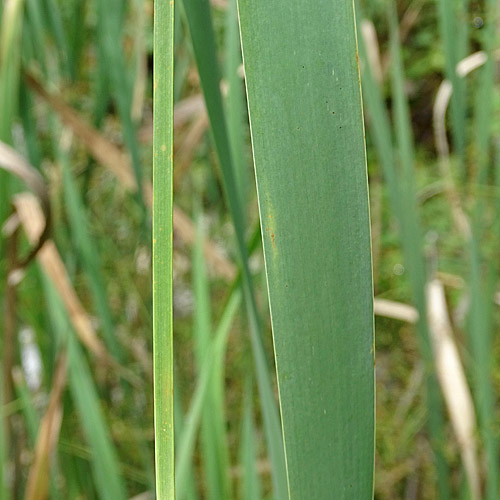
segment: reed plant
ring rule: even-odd
[[[355,5],[341,0],[275,3],[258,0],[92,0],[7,0],[0,4],[0,255],[1,358],[0,499],[80,498],[186,500],[419,499],[497,500],[499,494],[498,363],[499,211],[498,82],[498,7],[495,1],[420,0],[409,3],[360,0]]]

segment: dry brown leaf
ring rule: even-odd
[[[375,315],[399,320],[414,324],[418,321],[419,316],[417,310],[412,306],[385,299],[375,298],[374,301],[374,311]]]
[[[23,269],[31,260],[41,247],[48,237],[50,228],[51,211],[49,197],[47,188],[43,178],[37,170],[27,162],[25,158],[8,145],[0,141],[0,167],[20,179],[37,195],[43,209],[44,215],[44,226],[40,231],[36,239],[32,242],[34,246],[28,255],[21,261],[16,263],[9,276],[9,281],[15,283],[21,279]],[[14,233],[17,227],[15,224],[11,227],[3,227],[4,234]],[[8,224],[13,220],[7,220]]]
[[[448,315],[443,284],[437,279],[432,279],[427,286],[427,296],[428,318],[437,376],[442,390],[452,426],[457,439],[465,471],[469,485],[472,500],[478,500],[480,496],[480,482],[476,440],[477,422],[472,397],[467,382],[457,347],[454,340],[452,327]]]
[[[50,458],[52,451],[57,443],[59,436],[63,413],[61,402],[62,395],[66,384],[67,364],[67,356],[64,350],[59,356],[53,378],[48,406],[44,416],[41,422],[35,447],[35,454],[33,463],[30,468],[25,495],[25,500],[44,500],[48,498],[48,494],[50,473]]]
[[[37,258],[45,272],[53,283],[67,310],[71,321],[82,343],[95,355],[100,358],[107,357],[107,350],[95,333],[88,316],[80,302],[72,286],[63,262],[53,241],[47,240],[37,254]],[[41,228],[45,226],[44,217],[37,199],[30,193],[25,192],[15,195],[13,202],[25,231],[28,240],[32,243],[38,239]]]

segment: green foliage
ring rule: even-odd
[[[278,378],[290,498],[371,498],[373,485],[374,369],[371,264],[366,167],[353,9],[345,8],[341,2],[317,2],[314,8],[300,2],[291,2],[279,8],[272,3],[240,0],[239,8],[250,120]],[[288,56],[291,46],[294,50],[293,57]]]
[[[38,444],[49,443],[48,498],[141,499],[179,500],[265,500],[352,498],[357,500],[428,499],[497,500],[499,493],[499,427],[498,314],[500,217],[499,85],[497,80],[498,8],[496,0],[417,0],[413,2],[358,0],[356,26],[350,2],[267,2],[260,0],[184,0],[175,4],[164,0],[8,0],[0,3],[0,140],[14,147],[43,177],[51,208],[49,242],[22,270],[17,270],[35,243],[26,231],[40,212],[24,220],[19,194],[31,187],[4,170],[6,158],[0,154],[0,226],[0,254],[1,360],[0,499],[25,498]],[[476,417],[472,436],[479,476],[471,479],[436,365],[435,326],[427,319],[435,307],[426,294],[431,279],[443,283],[450,329],[472,398]],[[47,438],[46,420],[59,358],[68,355],[67,380]],[[368,162],[376,335],[374,344],[365,142]],[[402,322],[380,308],[380,298],[413,307]],[[464,76],[462,59],[479,50],[479,65]],[[449,106],[435,114],[436,96],[444,89],[450,92]],[[447,148],[435,144],[440,120]],[[457,227],[457,209],[467,223]]]
[[[173,398],[173,373],[172,248],[173,235],[172,218],[173,132],[173,33],[174,7],[173,2],[157,1],[155,5],[154,34],[154,43],[155,57],[154,61],[153,130],[153,318],[154,409],[156,473],[156,490],[158,500],[169,500],[174,498],[174,421]]]

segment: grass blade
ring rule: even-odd
[[[239,10],[251,129],[278,375],[290,499],[370,499],[373,493],[374,428],[373,311],[366,164],[353,5],[338,1],[320,1],[312,5],[296,0],[280,5],[264,1],[239,0]]]
[[[220,82],[216,51],[215,38],[211,21],[210,4],[205,0],[183,0],[189,25],[196,60],[211,126],[214,142],[221,168],[225,193],[235,230],[237,245],[242,273],[242,285],[249,323],[251,341],[256,369],[257,381],[262,407],[265,434],[271,465],[274,494],[280,500],[287,497],[285,462],[279,419],[273,392],[273,387],[262,339],[260,320],[258,313],[253,282],[248,263],[248,254],[245,241],[244,214],[242,204],[237,187],[235,170],[231,154],[231,149],[220,90]]]
[[[260,479],[256,467],[257,455],[255,443],[255,432],[253,419],[252,396],[252,389],[251,378],[247,383],[246,391],[244,400],[243,417],[242,433],[240,453],[240,459],[242,470],[241,491],[240,498],[243,500],[260,500],[262,497],[260,483]]]
[[[10,0],[6,2],[2,2],[0,24],[0,141],[10,144],[12,140],[12,126],[17,111],[21,62],[21,56],[22,34],[24,6],[24,0]],[[8,423],[6,419],[1,419],[0,424],[0,497],[8,499],[11,495],[6,475],[9,447],[7,427]],[[0,227],[2,227],[8,214],[10,194],[12,181],[8,173],[0,169]],[[5,268],[5,244],[3,235],[0,239],[0,307],[3,311],[6,300],[4,272]],[[0,374],[0,404],[5,403],[9,395],[8,391],[9,381],[4,379],[2,370]],[[0,350],[2,365],[4,364],[5,341],[0,341]]]
[[[179,441],[176,464],[176,485],[178,498],[182,500],[187,490],[187,480],[198,428],[207,395],[209,394],[210,384],[216,366],[223,362],[223,356],[231,324],[241,302],[241,291],[237,288],[230,296],[213,339],[210,345],[209,350],[204,358],[195,390],[185,421],[182,435]]]
[[[490,229],[496,237],[496,230],[483,222],[484,214],[487,204],[480,192],[476,197],[472,218],[472,232],[469,246],[470,258],[470,284],[471,304],[469,314],[469,335],[473,365],[476,404],[478,413],[480,430],[484,448],[487,476],[486,480],[485,499],[490,500],[498,498],[500,493],[500,482],[498,472],[500,465],[498,450],[500,434],[496,428],[495,405],[495,391],[492,384],[495,366],[494,355],[494,328],[493,304],[490,298],[495,289],[497,273],[491,263],[496,261],[496,257],[485,258],[485,248],[480,247]],[[475,132],[474,137],[476,169],[475,180],[480,187],[485,187],[492,168],[491,154],[492,148],[491,142],[494,132],[495,121],[492,104],[496,79],[493,53],[498,41],[496,24],[500,10],[495,0],[488,0],[484,5],[484,18],[486,23],[482,32],[481,40],[484,51],[488,57],[483,67],[479,69],[479,81],[475,104]]]
[[[3,6],[0,28],[0,108],[1,112],[0,121],[0,141],[11,144],[12,140],[12,125],[17,112],[21,59],[21,50],[16,49],[21,46],[22,36],[24,0],[11,0]],[[8,203],[12,180],[5,172],[0,171],[0,227],[3,226],[9,209]],[[0,274],[4,265],[3,259],[4,253],[4,239],[0,237]],[[3,295],[4,282],[3,277],[0,281],[0,303],[3,303]],[[0,470],[0,479],[3,474]]]
[[[65,23],[68,43],[68,54],[67,56],[70,75],[73,81],[75,81],[79,75],[81,61],[85,37],[85,23],[81,20],[85,18],[85,3],[78,0],[70,0],[67,2],[69,13]]]
[[[44,287],[48,305],[48,309],[54,329],[57,333],[57,342],[68,345],[68,381],[73,401],[78,412],[83,430],[92,452],[93,458],[91,462],[96,489],[101,500],[123,500],[127,498],[124,483],[120,474],[118,458],[100,407],[100,403],[88,364],[78,343],[72,331],[68,336],[69,322],[64,307],[50,281],[44,276]]]
[[[65,152],[60,151],[60,159],[62,164],[64,193],[74,246],[78,253],[89,280],[95,306],[101,320],[102,330],[109,351],[118,361],[122,357],[120,348],[115,335],[113,318],[108,303],[106,288],[101,273],[101,266],[98,252],[88,232],[88,222],[85,209],[77,187],[68,166],[68,160]]]
[[[438,9],[441,37],[443,42],[445,57],[445,76],[452,83],[454,90],[451,100],[450,107],[453,142],[459,159],[461,164],[461,175],[463,178],[465,171],[465,133],[466,129],[465,122],[466,115],[465,102],[465,82],[457,76],[455,69],[457,62],[465,56],[464,49],[467,45],[467,32],[463,30],[466,29],[467,23],[463,23],[461,19],[457,16],[463,6],[463,2],[456,2],[448,0],[438,0]],[[467,12],[464,8],[463,12]],[[460,19],[459,23],[456,19]]]
[[[137,184],[139,188],[138,195],[142,201],[142,174],[138,142],[135,127],[131,116],[132,94],[132,88],[126,68],[124,53],[122,49],[121,33],[122,7],[120,0],[98,0],[98,36],[101,47],[101,55],[104,59],[109,76],[108,84],[113,88],[113,96],[116,102],[122,124],[124,138],[131,155],[133,168]]]
[[[399,177],[401,206],[401,218],[400,222],[403,250],[408,267],[414,303],[419,313],[419,319],[417,326],[421,354],[426,364],[427,374],[427,402],[429,409],[429,418],[428,423],[432,448],[434,453],[437,472],[438,498],[445,500],[450,497],[449,472],[443,448],[444,442],[444,412],[442,399],[433,369],[433,356],[431,348],[429,328],[427,321],[427,313],[425,293],[426,283],[426,268],[423,253],[423,242],[420,221],[418,216],[414,174],[415,158],[414,145],[407,99],[404,90],[404,74],[397,22],[396,10],[394,5],[389,11],[392,88],[394,97],[394,126],[398,155],[397,159],[401,167],[401,173]]]
[[[366,46],[361,36],[360,41],[360,52],[363,65],[363,95],[369,119],[369,129],[386,182],[391,208],[397,219],[404,261],[409,270],[409,276],[412,298],[420,319],[416,325],[420,350],[422,356],[426,364],[427,384],[427,402],[429,409],[429,431],[436,462],[439,494],[438,498],[445,499],[450,497],[447,465],[442,452],[444,423],[442,403],[435,378],[432,374],[433,362],[427,318],[425,295],[425,264],[422,252],[422,238],[417,209],[414,177],[413,170],[414,166],[412,134],[404,91],[404,79],[401,58],[399,36],[395,19],[391,19],[391,38],[392,84],[393,88],[396,138],[399,148],[399,156],[396,156],[391,125],[381,90],[375,79],[367,57]]]
[[[2,14],[2,20],[0,38],[0,109],[2,109],[2,117],[0,121],[0,139],[4,142],[11,143],[12,133],[11,127],[17,110],[17,95],[20,75],[21,53],[19,49],[21,40],[24,0],[10,0],[6,5]]]
[[[391,127],[380,89],[374,79],[366,57],[366,48],[361,40],[361,53],[364,61],[363,86],[365,99],[370,119],[370,131],[374,139],[377,154],[387,181],[392,210],[397,217],[404,260],[408,268],[412,297],[420,319],[417,323],[418,338],[421,354],[426,363],[427,377],[427,392],[429,411],[429,428],[437,469],[439,498],[445,499],[450,497],[447,466],[442,451],[442,442],[444,425],[442,403],[435,378],[432,374],[433,361],[427,320],[425,293],[426,271],[422,251],[422,237],[417,210],[414,175],[414,151],[412,134],[404,89],[404,80],[399,37],[395,13],[391,11],[390,24],[390,46],[392,66],[392,87],[394,98],[394,111],[395,133],[398,149],[398,157],[393,149]],[[399,163],[400,169],[395,168]]]
[[[66,36],[63,25],[63,21],[60,10],[57,5],[55,0],[43,0],[43,9],[48,27],[45,31],[50,31],[61,61],[60,65],[69,76],[70,73],[70,66],[69,53],[70,53]],[[82,18],[80,18],[80,25],[85,25],[81,22]]]
[[[172,285],[172,165],[173,143],[173,34],[174,2],[156,0],[154,22],[154,85],[153,192],[153,341],[155,446],[156,474],[156,494],[158,500],[171,500],[175,499],[174,488],[174,419],[173,402]]]
[[[245,139],[248,133],[244,126],[247,121],[246,114],[243,83],[239,73],[242,63],[238,21],[237,16],[237,0],[229,0],[226,16],[226,39],[225,78],[227,82],[226,112],[229,138],[235,173],[235,179],[242,206],[245,207],[252,179],[246,156]]]
[[[176,499],[184,498],[187,500],[199,500],[199,497],[197,487],[198,487],[194,472],[192,462],[186,461],[185,481],[181,486],[177,481],[176,492]],[[175,437],[177,442],[180,442],[181,436],[183,436],[184,430],[184,420],[185,416],[182,408],[180,392],[178,386],[174,384],[174,402],[175,424]],[[184,488],[185,492],[181,498],[180,492]],[[178,474],[179,470],[177,463],[176,464],[176,475]]]
[[[209,381],[209,390],[202,413],[201,434],[201,439],[207,494],[207,499],[218,500],[229,499],[231,487],[228,475],[229,461],[225,431],[225,426],[223,392],[224,388],[223,358],[217,364],[222,370],[213,371]],[[195,294],[194,337],[198,371],[202,367],[206,359],[210,354],[210,344],[213,342],[211,328],[210,291],[203,256],[203,232],[201,219],[198,214],[198,235],[193,257],[193,286]]]

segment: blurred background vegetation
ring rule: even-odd
[[[0,9],[0,279],[3,426],[0,435],[0,499],[91,499],[154,498],[151,306],[152,0],[3,0]],[[364,0],[357,5],[359,50],[365,113],[371,207],[376,321],[376,452],[375,495],[377,499],[499,499],[499,288],[500,192],[499,91],[497,73],[499,20],[496,0],[420,0],[404,1]],[[190,32],[211,26],[193,16],[197,1],[177,2],[175,23],[174,210],[174,336],[178,493],[180,499],[274,498],[245,311],[241,308],[234,228],[223,194],[219,167],[199,79],[218,75],[239,191],[245,202],[245,226],[259,312],[265,328],[269,372],[274,378],[272,344],[246,106],[235,0],[211,0],[211,18],[218,54],[199,74],[196,62],[204,43],[193,44]],[[215,337],[213,374],[207,369],[204,354]]]

